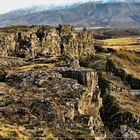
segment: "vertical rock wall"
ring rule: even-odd
[[[96,137],[100,136],[104,137],[103,126],[103,124],[100,117],[100,111],[99,113],[101,106],[102,108],[102,98],[100,98],[100,91],[98,85],[98,76],[96,72],[90,69],[80,69],[63,68],[58,71],[62,74],[63,77],[68,78],[74,79],[78,81],[78,83],[84,86],[86,90],[85,91],[80,98],[78,105],[78,110],[79,114],[78,118],[81,118],[79,117],[80,115],[82,119],[83,117],[83,116],[87,115],[86,118],[88,118],[88,123],[87,121],[90,131],[91,131],[91,135],[93,135]],[[100,128],[100,132],[99,130]]]
[[[95,53],[94,46],[94,40],[93,36],[90,32],[85,30],[78,32],[77,32],[73,26],[65,25],[60,25],[59,27],[43,26],[41,26],[27,27],[23,29],[17,29],[5,33],[1,32],[0,34],[0,38],[1,46],[0,51],[4,56],[8,55],[9,56],[16,56],[26,58],[26,57],[45,56],[54,56],[67,55],[76,58],[81,58],[79,59],[86,57]]]

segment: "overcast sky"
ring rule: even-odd
[[[51,4],[56,5],[61,5],[63,4],[76,2],[80,1],[84,2],[89,1],[96,1],[94,0],[0,0],[0,13],[3,13],[13,10],[26,7],[29,7],[33,5],[45,5],[43,4],[48,5],[53,5]]]

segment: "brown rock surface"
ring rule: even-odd
[[[29,139],[38,138],[42,139],[51,138],[57,138],[61,137],[68,138],[104,137],[105,133],[103,123],[101,119],[99,110],[102,105],[102,101],[100,97],[100,91],[98,85],[98,78],[97,74],[94,70],[90,69],[81,68],[79,64],[79,60],[89,55],[94,54],[94,41],[92,34],[86,31],[78,32],[75,31],[74,27],[63,25],[57,28],[47,26],[35,27],[27,27],[23,28],[17,27],[14,31],[10,30],[4,33],[0,36],[2,41],[1,51],[2,55],[0,59],[0,133],[0,137],[6,138]],[[93,51],[88,52],[88,48]]]
[[[138,98],[129,94],[126,79],[131,81],[135,86],[139,87],[139,83],[131,79],[135,76],[130,77],[121,69],[126,70],[120,65],[114,65],[120,62],[126,62],[127,70],[131,69],[130,64],[138,68],[140,62],[138,55],[131,52],[124,52],[120,54],[114,53],[101,52],[95,53],[94,44],[95,41],[90,31],[84,30],[76,31],[73,26],[65,25],[60,25],[59,27],[43,26],[34,26],[26,27],[27,26],[8,27],[0,30],[0,114],[0,138],[27,139],[56,139],[60,138],[69,139],[76,139],[80,138],[87,139],[105,139],[106,137],[116,138],[114,137],[132,138],[140,136],[140,109],[139,111],[140,103]],[[128,55],[131,54],[133,59],[129,62]],[[131,68],[136,72],[138,72],[138,69]],[[119,59],[113,59],[115,56],[119,57]],[[113,63],[108,63],[110,59]]]
[[[0,32],[0,40],[1,46],[0,51],[3,56],[16,56],[24,58],[31,57],[36,57],[41,55],[45,56],[48,55],[59,56],[64,54],[73,57],[81,58],[86,57],[95,53],[94,46],[94,40],[93,36],[90,32],[85,30],[83,31],[77,32],[73,26],[67,25],[60,25],[59,27],[43,26],[34,26],[22,28],[14,27],[12,28],[16,28],[14,31],[12,30]]]

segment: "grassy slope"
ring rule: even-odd
[[[125,70],[127,72],[125,73],[131,74],[135,77],[138,77],[136,78],[140,77],[140,59],[139,55],[133,52],[122,51],[118,51],[117,53],[112,56],[112,58],[111,58],[116,65],[118,67]]]
[[[100,41],[98,42],[102,43],[104,48],[112,48],[118,50],[133,50],[137,51],[138,50],[139,52],[140,48],[140,43],[137,42],[137,39],[139,39],[139,37],[126,37],[124,38],[118,38],[108,39]]]
[[[137,43],[137,38],[117,38],[113,39],[110,39],[104,40],[104,44],[105,43],[110,46],[111,45],[131,45]]]

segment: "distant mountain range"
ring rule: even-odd
[[[105,0],[103,1],[92,2],[80,3],[72,4],[72,5],[45,7],[47,6],[38,6],[30,8],[22,9],[14,11],[9,12],[5,14],[0,15],[0,26],[14,25],[23,24],[31,25],[32,24],[49,24],[53,25],[64,24],[71,24],[77,27],[106,27],[125,28],[140,27],[140,1],[138,0]]]

